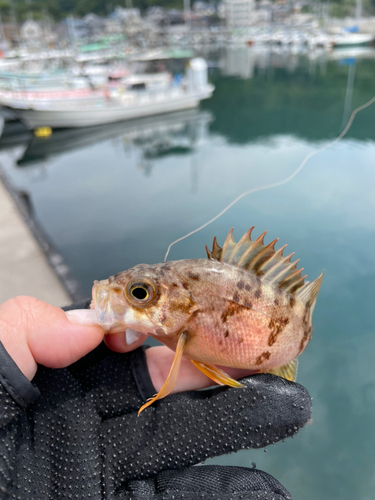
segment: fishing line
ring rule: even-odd
[[[356,108],[352,113],[348,121],[346,126],[340,134],[336,138],[320,148],[309,153],[293,173],[281,181],[254,188],[251,189],[242,193],[214,217],[199,227],[180,238],[175,240],[169,245],[163,261],[166,262],[166,261],[172,246],[179,242],[200,231],[215,221],[231,208],[234,205],[240,200],[249,194],[265,190],[283,185],[291,181],[304,167],[308,160],[315,156],[317,154],[327,149],[336,144],[346,135],[350,128],[357,113],[368,107],[375,102],[375,96],[364,104]]]

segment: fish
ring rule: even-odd
[[[175,354],[169,374],[161,390],[140,408],[139,413],[156,401],[170,394],[176,384],[182,357],[187,358],[216,384],[239,388],[245,387],[242,383],[230,377],[221,367],[243,368],[259,373],[272,373],[295,382],[297,373],[297,358],[304,350],[310,341],[312,333],[312,316],[324,272],[312,283],[305,282],[306,275],[302,276],[303,269],[296,270],[299,260],[292,261],[293,253],[284,257],[283,253],[287,245],[275,249],[278,238],[266,245],[264,241],[267,231],[252,241],[253,225],[236,244],[232,227],[221,248],[214,237],[212,251],[206,247],[207,259],[190,259],[153,264],[140,264],[104,280],[94,282],[91,307],[96,311],[98,322],[108,334],[129,330],[149,335],[173,350]]]

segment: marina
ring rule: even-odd
[[[96,127],[54,130],[49,137],[37,137],[26,128],[6,124],[0,142],[0,168],[16,192],[27,193],[35,217],[88,295],[94,279],[102,279],[142,262],[153,263],[162,261],[168,244],[205,222],[244,190],[282,180],[291,174],[306,155],[341,132],[352,110],[372,97],[373,54],[363,49],[364,56],[348,60],[344,52],[342,58],[295,56],[286,52],[258,52],[244,46],[203,55],[216,69],[209,70],[209,80],[215,87],[212,97],[201,102],[199,108]],[[346,138],[340,143],[312,159],[293,181],[279,188],[256,193],[244,199],[210,227],[173,247],[171,260],[205,257],[204,245],[211,243],[214,236],[222,237],[234,225],[236,238],[254,224],[257,236],[265,228],[302,258],[309,277],[325,269],[326,277],[314,316],[314,332],[311,344],[301,357],[298,381],[308,387],[314,399],[314,422],[294,440],[272,446],[266,454],[261,450],[245,451],[208,462],[248,466],[255,460],[258,467],[278,478],[297,498],[329,500],[340,490],[340,500],[370,499],[368,485],[375,480],[371,471],[362,468],[356,457],[360,454],[368,464],[373,460],[374,439],[365,431],[373,420],[375,382],[372,369],[373,336],[371,288],[374,236],[372,211],[374,169],[367,157],[373,157],[375,141],[373,108],[369,108],[358,115]],[[348,438],[347,429],[353,418],[363,430]],[[320,481],[306,481],[306,470]],[[343,442],[347,453],[338,461]],[[331,464],[328,471],[322,456]],[[353,317],[353,308],[360,312]]]
[[[253,225],[256,237],[265,230],[302,259],[309,280],[326,270],[314,316],[314,332],[310,347],[300,356],[298,382],[307,387],[313,399],[313,421],[295,437],[263,450],[246,450],[205,461],[210,464],[257,467],[277,478],[297,499],[318,500],[373,500],[375,435],[369,431],[375,410],[374,329],[372,322],[375,230],[373,212],[375,173],[372,160],[375,153],[374,108],[370,106],[359,113],[342,141],[328,147],[345,129],[353,111],[374,97],[375,19],[352,16],[344,20],[330,18],[323,12],[290,11],[287,4],[259,2],[252,12],[257,21],[244,28],[225,25],[218,12],[199,14],[198,7],[188,12],[163,14],[166,21],[157,21],[157,11],[146,15],[119,11],[121,15],[85,19],[69,18],[61,28],[61,42],[46,43],[46,33],[5,48],[0,63],[0,215],[2,300],[17,294],[30,294],[59,306],[90,297],[92,283],[142,263],[161,263],[169,244],[206,223],[246,190],[254,190],[213,223],[172,247],[168,260],[203,258],[215,235],[221,243],[233,225],[236,240]],[[327,146],[300,169],[302,159]]]

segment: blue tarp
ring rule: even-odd
[[[346,27],[344,29],[345,32],[352,33],[358,33],[359,31],[359,27],[355,25],[354,26]]]

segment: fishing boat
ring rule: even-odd
[[[176,111],[197,107],[200,101],[211,97],[214,89],[213,85],[208,83],[206,61],[201,58],[194,58],[189,62],[184,80],[177,84],[171,79],[168,86],[162,85],[149,88],[145,85],[136,84],[136,89],[118,86],[101,98],[91,99],[43,100],[6,102],[2,102],[0,97],[0,103],[12,109],[16,116],[30,129],[36,129],[42,127],[59,128],[86,127]]]

